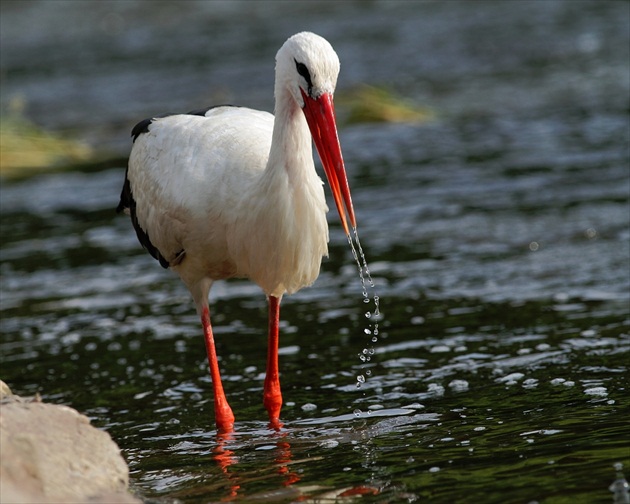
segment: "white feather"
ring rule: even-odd
[[[299,86],[307,86],[296,78],[296,56],[311,66],[313,86],[321,93],[334,91],[340,63],[329,42],[312,34],[301,33],[289,39],[276,56],[276,115],[244,108],[226,106],[210,109],[205,117],[196,115],[176,115],[154,119],[146,131],[137,137],[130,155],[128,177],[136,207],[137,220],[153,244],[190,289],[199,310],[207,303],[208,290],[214,280],[232,277],[247,277],[259,285],[266,294],[278,297],[311,284],[318,276],[322,257],[327,255],[328,229],[325,215],[327,211],[322,183],[314,168],[311,136],[301,109],[303,105]],[[185,254],[180,263],[178,255],[183,250]]]

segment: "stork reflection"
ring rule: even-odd
[[[272,434],[270,439],[275,445],[268,469],[261,475],[254,477],[244,471],[240,474],[238,466],[241,458],[254,448],[251,443],[240,443],[238,437],[238,432],[219,432],[216,436],[216,445],[212,450],[212,458],[220,469],[227,484],[227,492],[221,500],[230,501],[238,497],[244,497],[246,491],[244,487],[248,484],[263,478],[280,477],[282,486],[288,487],[300,481],[300,475],[290,467],[294,464],[291,444],[287,441],[288,431],[277,431]]]

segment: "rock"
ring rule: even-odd
[[[48,504],[61,502],[68,503],[100,503],[137,504],[142,502],[128,493],[128,469],[118,447],[107,433],[91,426],[88,418],[69,407],[42,403],[39,398],[27,399],[12,395],[6,384],[0,380],[0,501],[4,503],[29,503]]]
[[[9,396],[13,395],[10,389],[6,383],[0,380],[0,400],[7,396]]]

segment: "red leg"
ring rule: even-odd
[[[222,385],[212,329],[210,321],[209,310],[207,306],[202,309],[201,319],[204,330],[205,341],[210,371],[214,392],[214,404],[216,425],[219,431],[224,432],[229,432],[233,430],[234,416],[232,411],[227,401]]]
[[[280,412],[282,404],[282,399],[280,386],[278,360],[279,332],[279,323],[280,297],[269,296],[269,324],[268,347],[266,376],[264,384],[264,390],[263,403],[268,412],[271,426],[277,429],[281,427],[279,420]]]

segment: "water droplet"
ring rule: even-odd
[[[585,232],[586,237],[590,239],[596,238],[597,236],[597,230],[593,228],[588,228]]]
[[[372,375],[371,374],[371,369],[370,371],[369,369],[365,371],[365,374],[368,376]]]
[[[371,300],[368,290],[375,288],[375,283],[371,276],[370,270],[361,245],[356,227],[353,230],[353,235],[348,235],[347,237],[357,268],[360,279],[364,304],[369,304],[373,299],[374,305],[374,310],[372,314],[369,310],[363,313],[367,320],[374,320],[374,324],[364,329],[364,334],[370,337],[372,344],[378,341],[377,335],[379,334],[378,327],[378,322],[380,315],[380,310],[379,306],[380,298],[372,292],[373,295]],[[358,354],[360,359],[363,363],[370,361],[375,352],[373,348],[365,348]],[[357,378],[357,388],[361,388],[361,384],[365,382],[365,376],[359,375]],[[370,371],[365,371],[365,375],[370,375]]]
[[[356,417],[360,417],[362,413],[362,411],[358,408],[354,410],[353,413]]]
[[[335,440],[329,439],[327,439],[319,444],[320,447],[325,448],[334,448],[338,446],[339,444],[339,442]]]

